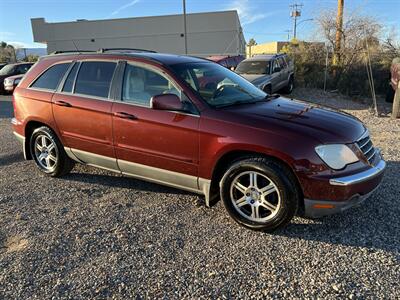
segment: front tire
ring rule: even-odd
[[[221,198],[228,213],[236,222],[245,227],[255,230],[272,231],[287,224],[297,212],[300,196],[292,175],[284,166],[273,160],[261,157],[250,157],[234,162],[226,172],[221,181]]]
[[[63,146],[60,141],[56,135],[51,129],[46,126],[41,127],[36,129],[32,134],[30,140],[30,149],[31,155],[35,162],[37,166],[41,171],[47,175],[54,177],[59,177],[68,174],[72,170],[74,163],[66,154]]]

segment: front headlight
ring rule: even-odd
[[[358,161],[359,159],[355,154],[347,145],[341,144],[331,144],[327,145],[316,146],[315,150],[319,157],[331,168],[336,170],[343,169],[347,165]]]
[[[4,84],[7,85],[12,85],[13,83],[13,79],[6,78],[4,81]]]

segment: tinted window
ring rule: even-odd
[[[258,61],[254,60],[243,60],[237,67],[236,72],[240,74],[269,74],[270,72],[270,61],[262,60]]]
[[[94,96],[106,98],[108,97],[112,78],[117,63],[111,62],[83,62],[78,73],[77,80],[75,84],[75,93]]]
[[[286,68],[287,66],[285,59],[282,57],[278,58],[279,60],[279,61],[281,68]]]
[[[272,68],[273,72],[274,73],[275,73],[275,69],[278,68],[280,68],[280,63],[279,65],[278,59],[275,59],[273,63],[273,70]]]
[[[31,87],[51,90],[55,90],[57,87],[60,81],[69,67],[70,63],[61,63],[63,64],[58,64],[51,67],[40,76],[31,86]]]
[[[63,88],[62,91],[71,93],[72,91],[74,80],[78,69],[79,63],[75,63],[72,69],[68,75]]]
[[[128,64],[125,70],[122,96],[122,100],[127,102],[136,103],[140,105],[149,106],[150,104],[150,100],[153,96],[163,94],[170,93],[175,94],[179,96],[179,92],[177,90],[170,81],[161,75],[156,72],[146,69]]]
[[[17,73],[20,74],[24,74],[29,70],[32,65],[30,64],[25,64],[23,65],[18,65],[17,68]]]

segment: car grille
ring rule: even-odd
[[[370,164],[373,162],[376,153],[376,149],[375,149],[368,133],[361,138],[361,139],[356,142],[361,151]]]

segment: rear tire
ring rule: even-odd
[[[262,157],[248,157],[233,163],[226,172],[221,181],[221,198],[228,213],[236,222],[243,226],[254,230],[271,231],[275,230],[289,223],[297,211],[299,204],[300,194],[290,172],[282,165],[274,160]]]
[[[287,85],[283,90],[283,91],[285,94],[289,94],[293,91],[294,87],[294,79],[292,75],[289,79],[289,81]]]
[[[67,155],[62,144],[54,132],[48,126],[43,126],[36,129],[31,135],[29,144],[31,156],[40,170],[47,175],[54,177],[59,177],[68,174],[74,166],[74,162]]]

